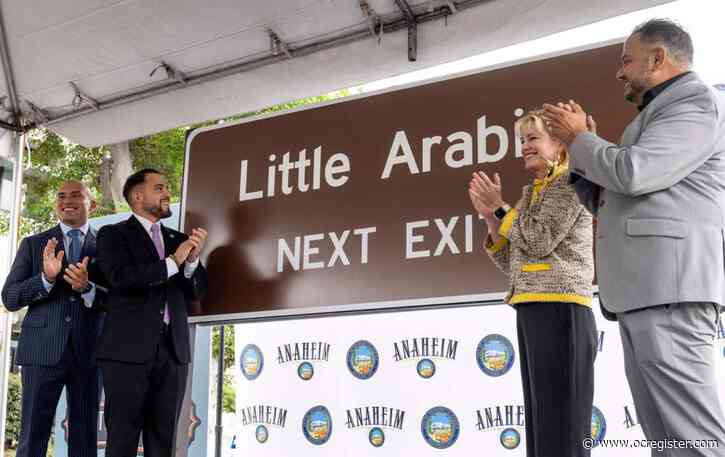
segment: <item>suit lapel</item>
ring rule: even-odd
[[[178,244],[178,240],[176,234],[172,231],[168,229],[162,224],[161,226],[161,230],[164,242],[165,256],[169,257],[168,256],[174,253]]]
[[[690,93],[693,89],[687,89],[687,84],[693,81],[699,80],[698,76],[694,73],[690,73],[673,82],[670,86],[665,88],[660,94],[655,97],[642,113],[647,115],[647,121],[652,117],[654,113],[658,111],[663,107],[669,106],[676,100],[680,99],[687,94],[688,90]]]
[[[158,254],[150,235],[138,219],[132,215],[127,221],[129,229],[129,232],[132,238],[137,243],[134,243],[139,251],[143,251],[148,253],[149,258],[156,260],[158,260]]]
[[[641,134],[654,116],[661,108],[672,104],[673,100],[682,97],[683,86],[687,85],[688,83],[699,79],[695,73],[691,73],[674,82],[651,101],[644,110],[639,113],[626,128],[621,136],[619,144],[623,146],[630,146],[638,141]]]
[[[49,235],[48,240],[54,238],[59,241],[55,249],[55,255],[57,256],[60,250],[64,251],[64,256],[62,260],[63,268],[67,267],[68,263],[68,253],[65,247],[64,237],[60,225],[56,225],[51,231]],[[45,249],[45,244],[41,247]]]
[[[82,261],[84,257],[88,257],[93,258],[96,254],[96,233],[95,229],[89,227],[89,229],[85,237],[84,243],[82,247],[81,252],[80,260]]]

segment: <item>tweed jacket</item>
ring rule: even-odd
[[[505,300],[511,305],[528,302],[566,302],[591,306],[594,271],[592,215],[581,205],[573,188],[568,184],[569,174],[565,167],[559,167],[552,176],[524,187],[522,197],[503,220],[498,232],[502,238],[495,244],[489,235],[486,244],[487,253],[500,270],[510,279],[510,289]]]

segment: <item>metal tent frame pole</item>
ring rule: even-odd
[[[12,147],[15,152],[13,175],[14,191],[10,227],[10,251],[14,252],[19,237],[19,218],[21,206],[23,168],[24,135],[13,132]],[[15,84],[14,74],[7,44],[4,16],[0,4],[0,57],[10,103],[10,110],[13,116],[10,123],[2,122],[2,126],[17,131],[13,126],[20,126],[21,116]],[[2,330],[2,341],[0,348],[0,367],[3,371],[0,377],[0,435],[4,441],[7,410],[8,377],[10,365],[10,351],[12,324],[12,314],[7,313]]]
[[[216,437],[215,444],[215,457],[221,457],[222,453],[222,440],[223,428],[222,424],[223,394],[224,361],[225,337],[225,326],[220,324],[219,350],[218,369],[216,399],[216,418],[215,433]]]
[[[19,240],[19,226],[22,198],[23,165],[25,136],[14,132],[7,132],[13,135],[12,147],[15,151],[13,163],[13,201],[11,209],[9,235],[9,242],[10,252],[14,252]],[[0,374],[0,435],[4,440],[6,424],[7,410],[8,380],[10,371],[11,353],[12,313],[6,312],[0,328],[0,370],[3,370]],[[10,255],[6,260],[8,271],[14,256]]]
[[[163,94],[179,89],[204,83],[226,77],[247,72],[257,68],[299,57],[306,56],[354,42],[376,38],[367,25],[361,25],[360,28],[337,36],[294,47],[280,41],[284,52],[271,52],[267,55],[250,60],[218,67],[210,71],[186,74],[182,77],[172,77],[162,84],[133,91],[120,95],[94,100],[93,104],[86,104],[82,107],[62,114],[48,115],[42,126],[50,126],[88,114],[108,109]],[[432,11],[427,11],[416,14],[406,0],[394,0],[402,12],[399,16],[379,23],[379,32],[390,33],[405,29],[408,34],[408,59],[414,62],[417,58],[417,25],[438,20],[445,20],[451,15],[493,1],[491,0],[470,0],[448,1],[442,6]]]

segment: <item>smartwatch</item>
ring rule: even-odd
[[[494,211],[494,215],[497,219],[502,220],[503,220],[508,212],[511,208],[508,205],[504,204],[504,205],[498,208]]]

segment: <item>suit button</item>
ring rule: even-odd
[[[66,316],[65,319],[66,322],[69,323],[71,322],[71,318],[70,316]]]
[[[75,302],[76,301],[76,297],[74,296],[70,298],[70,300],[71,302]]]
[[[161,309],[160,312],[161,315],[165,314],[164,313],[164,309]]]

